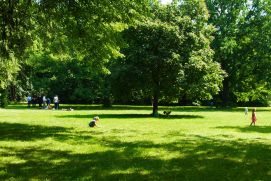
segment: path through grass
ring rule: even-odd
[[[21,106],[10,106],[9,109],[0,109],[0,180],[271,180],[271,109],[265,108],[257,109],[258,120],[255,127],[249,127],[250,115],[245,117],[243,109],[218,110],[210,108],[192,107],[177,107],[171,108],[173,114],[168,118],[162,117],[158,119],[149,117],[152,107],[142,106],[115,106],[111,109],[103,109],[98,106],[75,106],[75,111],[60,111],[28,109]],[[94,115],[100,115],[102,128],[89,128],[88,123]],[[168,108],[160,107],[161,111]]]

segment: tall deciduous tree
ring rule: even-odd
[[[238,101],[246,102],[257,101],[263,104],[267,103],[271,94],[271,70],[271,54],[270,56],[271,48],[271,1],[265,0],[255,0],[253,1],[249,1],[247,12],[245,18],[240,23],[239,27],[240,31],[238,35],[239,39],[238,44],[239,51],[237,51],[236,56],[240,61],[236,62],[238,69],[237,73],[235,74],[237,80],[233,90],[236,96]]]
[[[26,47],[30,45],[30,40],[31,38],[29,32],[33,27],[31,25],[31,10],[30,10],[33,6],[31,0],[23,0],[19,1],[15,0],[4,0],[0,2],[0,61],[0,89],[5,89],[9,82],[13,80],[16,73],[19,69],[19,63],[20,58],[23,54]]]
[[[24,80],[32,80],[27,78],[32,71],[24,72],[30,69],[23,61],[18,63],[18,59],[26,59],[31,56],[31,65],[35,65],[34,59],[38,66],[41,60],[33,58],[33,56],[40,57],[52,56],[59,62],[77,60],[86,63],[93,72],[104,74],[109,73],[104,64],[113,57],[117,57],[121,55],[119,52],[120,41],[118,33],[124,29],[127,25],[132,23],[142,16],[142,13],[148,12],[148,0],[138,0],[134,1],[124,0],[113,1],[101,0],[81,0],[83,1],[69,0],[65,1],[59,0],[5,0],[0,2],[1,39],[0,66],[1,71],[0,76],[1,87],[5,88],[11,81],[17,71],[21,67],[20,75],[25,75]],[[27,47],[27,53],[24,51]]]
[[[149,94],[153,99],[153,115],[157,115],[158,107],[158,101],[161,96],[169,95],[170,92],[173,97],[177,95],[181,81],[184,76],[182,70],[182,66],[180,56],[178,53],[178,49],[181,44],[183,38],[179,32],[179,27],[160,22],[152,22],[148,21],[135,27],[132,27],[125,31],[125,36],[127,39],[129,45],[128,49],[124,51],[125,55],[127,56],[125,61],[120,65],[125,72],[117,72],[127,77],[119,81],[128,80],[124,90],[130,87],[136,90],[142,90]],[[114,84],[118,86],[121,84]]]
[[[152,96],[153,100],[153,115],[157,115],[158,109],[158,102],[162,97],[177,98],[184,94],[191,98],[210,99],[214,93],[218,93],[223,77],[223,72],[220,68],[219,64],[212,61],[212,51],[209,46],[212,39],[211,34],[213,30],[212,26],[207,25],[208,15],[204,1],[183,1],[178,5],[155,7],[154,9],[153,18],[135,27],[129,28],[124,34],[128,43],[128,47],[124,50],[125,58],[117,61],[113,66],[114,73],[112,73],[112,78],[115,79],[113,86],[120,88],[124,91],[118,90],[116,92],[128,93],[136,90],[141,91],[148,95]]]
[[[31,11],[33,5],[31,0],[20,0],[22,1],[14,0],[2,0],[0,3],[0,102],[2,107],[7,105],[7,92],[6,88],[11,82],[15,80],[17,72],[19,71],[21,61],[21,57],[24,53],[25,48],[31,44],[31,37],[29,32],[33,29],[31,21],[31,18],[33,11]]]
[[[270,0],[230,0],[226,1],[220,0],[206,0],[211,16],[209,22],[216,26],[215,39],[212,44],[215,54],[214,59],[221,64],[223,69],[227,72],[228,76],[223,82],[223,89],[221,93],[221,98],[225,104],[230,104],[231,102],[242,101],[246,102],[251,101],[265,99],[270,92],[269,67],[271,66],[270,51],[270,13]]]

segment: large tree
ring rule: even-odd
[[[178,91],[180,83],[183,78],[182,66],[180,56],[178,53],[178,49],[181,44],[183,38],[179,32],[178,27],[168,24],[160,22],[154,22],[146,21],[148,22],[142,23],[135,27],[132,27],[125,31],[125,35],[129,44],[129,48],[123,51],[126,57],[122,64],[117,64],[126,72],[111,72],[114,73],[119,73],[119,76],[124,75],[118,78],[120,82],[125,81],[125,85],[121,86],[124,89],[120,92],[129,88],[136,90],[141,90],[153,97],[153,115],[157,114],[159,97],[169,95],[169,92],[174,97]],[[120,86],[119,82],[116,86]]]
[[[244,20],[240,23],[239,27],[240,31],[238,35],[239,39],[238,44],[239,51],[235,54],[239,61],[235,63],[238,69],[235,75],[237,81],[233,89],[234,93],[237,98],[237,101],[247,102],[256,101],[266,104],[269,101],[271,93],[271,70],[271,54],[270,56],[271,48],[271,1],[265,0],[255,0],[253,1],[249,1],[247,12]]]
[[[7,103],[7,86],[13,81],[15,81],[18,70],[19,72],[20,65],[24,51],[31,43],[31,39],[30,32],[33,28],[31,21],[32,21],[32,9],[34,5],[31,0],[20,0],[22,1],[14,0],[2,0],[0,3],[0,103],[3,108]]]
[[[26,89],[32,89],[31,77],[38,74],[47,78],[50,74],[54,77],[58,76],[45,71],[37,72],[32,71],[40,69],[32,66],[39,65],[44,60],[43,57],[48,57],[53,59],[61,65],[64,61],[76,63],[78,60],[79,64],[86,64],[93,74],[107,74],[108,72],[104,64],[114,57],[120,56],[119,47],[121,42],[118,35],[127,25],[132,23],[141,17],[142,13],[148,12],[148,0],[142,0],[132,1],[126,0],[113,1],[101,0],[81,0],[83,1],[69,0],[65,1],[59,0],[8,0],[0,2],[1,14],[1,37],[0,70],[1,68],[0,79],[1,86],[4,90],[8,85],[17,84],[21,84]],[[21,68],[17,81],[14,81],[14,74]],[[48,80],[53,80],[50,76]],[[45,64],[47,67],[52,65]],[[38,84],[42,85],[42,81]]]
[[[0,2],[0,61],[0,89],[5,89],[11,80],[12,81],[14,78],[14,76],[19,69],[19,63],[26,47],[30,45],[31,39],[29,32],[33,29],[31,21],[31,9],[33,5],[31,0],[23,0],[19,1],[15,0],[5,0]]]
[[[213,24],[216,28],[215,37],[212,46],[215,52],[214,60],[221,63],[223,69],[227,72],[228,76],[223,82],[223,89],[221,92],[221,98],[225,105],[239,101],[252,101],[266,98],[269,93],[270,87],[270,82],[269,77],[270,72],[268,67],[271,67],[270,54],[270,46],[271,42],[270,33],[270,6],[270,0],[230,0],[226,1],[222,0],[206,0],[210,14],[209,22]]]
[[[212,94],[218,93],[223,77],[223,72],[220,68],[219,64],[212,62],[212,51],[209,46],[212,39],[211,34],[214,31],[212,26],[207,25],[208,15],[204,1],[183,1],[183,3],[170,6],[155,6],[152,18],[134,27],[131,27],[123,33],[129,46],[123,50],[125,58],[117,60],[112,67],[113,88],[118,93],[124,95],[127,93],[142,92],[146,95],[152,96],[153,102],[153,116],[157,115],[158,111],[158,100],[164,97],[178,99],[178,97],[185,95],[190,98],[207,99],[212,98]],[[192,10],[192,14],[188,9]]]

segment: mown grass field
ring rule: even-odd
[[[219,109],[203,107],[160,107],[160,112],[169,109],[173,111],[170,117],[153,118],[149,116],[153,108],[146,106],[115,106],[110,109],[104,109],[99,106],[92,106],[76,105],[74,111],[28,109],[23,106],[11,106],[7,109],[0,109],[0,180],[139,180],[267,180],[271,180],[271,108],[257,108],[257,116],[258,120],[255,127],[249,126],[251,113],[245,117],[243,108],[227,109]],[[100,128],[89,128],[88,124],[92,117],[97,115],[101,118]]]

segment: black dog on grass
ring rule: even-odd
[[[165,116],[166,114],[166,118],[167,116],[168,118],[171,113],[171,111],[164,111],[165,112],[163,112]]]

